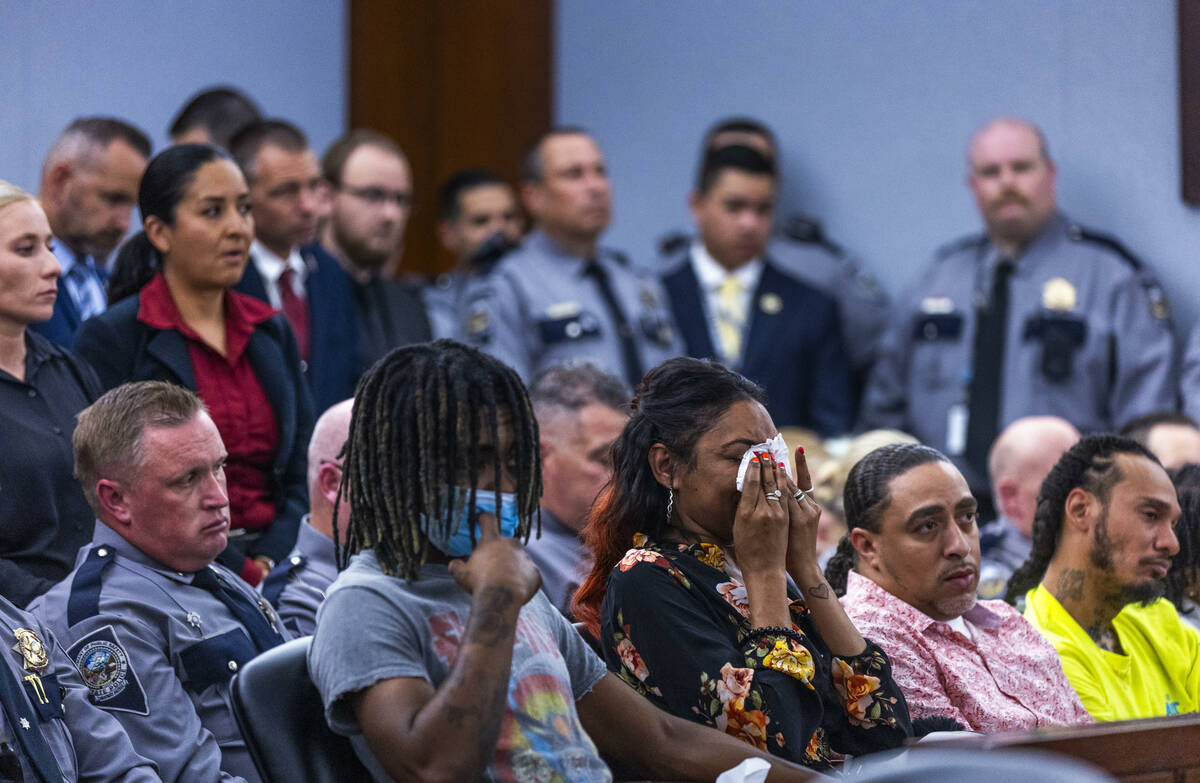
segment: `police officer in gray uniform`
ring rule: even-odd
[[[888,324],[889,304],[886,294],[876,280],[862,270],[860,262],[838,245],[827,238],[819,221],[809,216],[793,213],[780,222],[765,251],[779,266],[837,301],[842,335],[853,378],[856,399],[877,356],[878,347]],[[778,146],[774,133],[761,121],[748,117],[730,117],[717,122],[705,133],[702,156],[722,147],[737,145],[749,146],[778,164]],[[668,264],[688,249],[693,240],[686,233],[678,232],[665,236],[659,246],[662,263]]]
[[[160,382],[142,382],[114,388],[80,414],[74,438],[76,473],[98,518],[92,544],[81,548],[74,572],[31,605],[31,610],[59,639],[90,692],[90,700],[121,722],[136,751],[156,762],[164,779],[174,781],[259,780],[229,705],[229,681],[243,664],[287,637],[270,606],[231,571],[213,562],[225,545],[230,521],[224,474],[226,453],[218,431],[197,396],[184,388]]]
[[[598,247],[597,241],[611,218],[611,193],[603,156],[594,140],[581,129],[554,129],[542,137],[527,156],[522,174],[522,199],[536,226],[520,248],[504,257],[486,279],[471,279],[464,328],[467,341],[512,366],[527,383],[548,367],[575,359],[586,360],[636,386],[645,371],[683,352],[660,283],[651,275],[636,272],[620,254]]]
[[[42,781],[49,783],[84,781],[160,781],[151,761],[136,754],[121,724],[88,701],[88,691],[61,647],[36,619],[0,597],[0,635],[16,644],[5,644],[5,666],[0,669],[0,780]]]
[[[1181,395],[1183,412],[1194,419],[1200,421],[1200,322],[1194,328],[1187,341],[1184,353],[1181,375]]]
[[[1134,416],[1174,406],[1176,383],[1172,329],[1166,300],[1151,271],[1112,238],[1084,229],[1056,210],[1055,168],[1040,130],[1026,121],[1004,118],[989,123],[975,135],[968,150],[969,182],[988,232],[944,247],[910,296],[898,309],[865,394],[863,418],[868,426],[902,428],[955,458],[977,494],[987,495],[986,455],[1001,426],[1031,414],[1061,416],[1083,432],[1113,430]]]
[[[341,454],[348,435],[353,403],[351,398],[332,406],[316,421],[308,448],[308,470],[309,514],[303,518],[295,548],[267,577],[262,586],[263,595],[276,609],[284,625],[296,636],[311,635],[314,631],[317,610],[324,599],[326,590],[337,576],[333,530],[335,506],[343,529],[349,515],[349,499],[344,495],[337,507],[338,495],[342,480]]]

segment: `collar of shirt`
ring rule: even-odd
[[[226,348],[225,359],[232,365],[238,361],[249,342],[256,325],[271,318],[275,311],[265,303],[233,291],[227,291],[225,295],[226,325]],[[188,339],[207,346],[203,338],[185,323],[174,301],[164,277],[160,272],[140,292],[138,320],[154,328],[165,330],[170,329],[178,331]]]
[[[193,575],[172,569],[157,561],[131,543],[114,530],[100,520],[96,520],[92,540],[86,547],[89,551],[98,545],[103,545],[122,557],[160,574],[177,582],[188,583],[192,581]]]
[[[915,633],[924,634],[944,628],[954,628],[949,622],[935,620],[901,599],[895,596],[868,578],[852,570],[847,576],[846,602],[853,603],[867,596],[882,606],[897,625],[907,626]],[[987,607],[983,602],[977,601],[975,606],[960,616],[977,628],[992,630],[997,629],[1003,624],[1004,618]]]
[[[309,559],[310,564],[325,566],[336,571],[335,549],[333,540],[310,525],[310,516],[305,514],[299,529],[295,548]]]
[[[54,237],[53,242],[53,253],[59,262],[61,270],[61,276],[65,278],[76,263],[76,255],[59,237]]]
[[[280,309],[282,305],[279,292],[279,278],[286,268],[293,271],[292,283],[293,291],[299,298],[305,298],[305,283],[308,270],[307,265],[298,247],[293,248],[287,258],[281,258],[256,239],[252,243],[250,251],[251,259],[261,277],[272,307]]]
[[[733,271],[728,270],[715,260],[700,241],[696,239],[691,246],[691,257],[694,271],[703,290],[711,296],[716,294],[725,279],[731,275],[740,282],[744,296],[752,296],[762,272],[763,264],[761,257],[755,258]]]

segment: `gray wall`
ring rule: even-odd
[[[110,114],[132,121],[151,135],[157,148],[166,143],[166,127],[182,103],[197,90],[219,82],[237,84],[251,95],[265,112],[293,120],[305,130],[319,150],[343,132],[346,96],[345,8],[343,0],[253,0],[0,0],[0,176],[36,192],[41,161],[56,134],[77,115]]]
[[[764,118],[782,138],[785,180],[783,206],[820,217],[830,236],[855,252],[892,293],[903,291],[942,243],[979,229],[979,219],[964,180],[963,148],[973,128],[995,114],[1012,113],[1032,118],[1046,130],[1059,170],[1059,202],[1076,220],[1118,236],[1164,278],[1180,327],[1190,327],[1200,313],[1200,278],[1193,263],[1200,248],[1200,217],[1179,198],[1177,51],[1174,0],[744,0],[733,2],[614,0],[559,0],[556,6],[556,119],[592,128],[606,150],[615,186],[616,214],[607,242],[649,260],[655,238],[670,228],[689,226],[685,200],[695,170],[700,134],[715,118],[738,112]]]

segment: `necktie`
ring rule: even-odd
[[[968,414],[967,433],[964,454],[968,464],[975,470],[978,480],[986,480],[988,452],[998,432],[1001,401],[1002,371],[1007,328],[1010,279],[1014,268],[1012,260],[1002,259],[995,266],[989,299],[985,305],[977,309],[971,380],[968,386]]]
[[[103,312],[105,308],[104,289],[97,273],[89,263],[89,257],[85,254],[77,254],[75,262],[67,273],[67,277],[73,285],[73,297],[80,314],[81,321]]]
[[[614,293],[607,273],[596,260],[590,260],[585,263],[584,275],[591,277],[595,282],[597,289],[614,324],[618,339],[626,379],[635,389],[640,382],[644,373],[632,329],[621,306]]]
[[[0,701],[11,732],[15,737],[28,762],[42,783],[60,783],[63,779],[63,775],[49,746],[41,731],[37,717],[23,690],[17,682],[8,666],[0,661]]]
[[[277,280],[282,310],[294,333],[298,344],[301,359],[306,362],[309,360],[310,336],[309,331],[309,316],[306,300],[297,294],[293,286],[294,276],[294,270],[286,267]]]
[[[260,653],[272,648],[282,643],[284,639],[266,618],[261,607],[257,605],[241,592],[230,586],[210,567],[194,573],[193,585],[209,592],[224,604],[242,624]]]
[[[728,366],[736,367],[741,361],[743,334],[747,319],[744,286],[735,275],[727,274],[717,290],[717,305],[714,312],[714,322],[723,359]]]

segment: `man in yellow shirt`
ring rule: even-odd
[[[1025,594],[1025,615],[1058,649],[1066,676],[1093,717],[1099,720],[1120,720],[1200,711],[1200,638],[1180,620],[1172,604],[1162,598],[1171,558],[1180,548],[1173,529],[1181,513],[1173,484],[1157,459],[1137,442],[1111,434],[1085,437],[1064,454],[1043,483],[1033,529],[1033,549],[1027,562],[1012,575],[1006,597],[1010,602]]]

